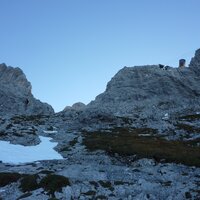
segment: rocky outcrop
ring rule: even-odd
[[[189,65],[190,69],[194,71],[194,72],[200,76],[200,49],[199,49],[195,52],[195,56],[191,59],[191,61]]]
[[[65,112],[74,110],[72,111],[81,111],[85,109],[86,107],[86,105],[85,104],[81,102],[76,102],[78,103],[75,103],[71,106],[66,106],[64,110],[63,111]]]
[[[132,126],[145,126],[156,127],[160,129],[165,129],[171,127],[171,121],[169,124],[167,120],[174,120],[178,115],[191,114],[200,111],[200,89],[199,85],[200,81],[200,75],[199,71],[200,67],[200,50],[197,50],[195,56],[190,63],[190,67],[184,68],[176,68],[170,67],[165,70],[161,69],[158,65],[153,65],[129,67],[125,67],[116,74],[107,85],[105,92],[96,97],[96,99],[89,104],[83,113],[79,117],[80,122],[87,121],[88,125],[96,118],[96,120],[93,124],[101,123],[102,121],[99,116],[112,116],[115,118],[132,119]],[[112,126],[113,121],[110,120]]]
[[[16,68],[10,67],[5,64],[0,64],[0,116],[21,115],[30,115],[47,114],[51,114],[54,112],[52,107],[49,105],[45,103],[40,102],[39,100],[35,99],[31,92],[31,85],[26,78],[25,74],[23,72],[20,68]]]

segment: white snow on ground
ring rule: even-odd
[[[56,142],[51,142],[49,141],[53,138],[39,136],[41,143],[35,146],[26,146],[10,144],[9,142],[5,141],[0,141],[0,161],[4,162],[2,163],[7,163],[18,164],[23,163],[32,162],[40,160],[46,160],[59,159],[63,159],[63,157],[53,149],[57,144]]]
[[[53,133],[57,133],[59,131],[45,131],[45,130],[42,132],[47,133],[51,133],[49,134]]]

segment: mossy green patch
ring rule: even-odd
[[[185,192],[185,198],[188,199],[192,199],[192,196],[190,192]]]
[[[127,182],[119,181],[114,181],[114,185],[122,185],[127,184]]]
[[[181,120],[193,121],[200,120],[200,114],[195,114],[191,115],[187,115],[179,117],[180,121]]]
[[[121,156],[126,156],[137,155],[138,158],[153,158],[159,161],[164,159],[167,162],[171,162],[180,163],[192,166],[200,166],[200,148],[196,146],[191,146],[190,142],[178,141],[169,141],[159,137],[154,136],[157,131],[153,129],[121,129],[113,129],[111,133],[105,132],[96,132],[84,133],[83,143],[88,150],[92,151],[99,150],[103,150],[112,156],[116,153]],[[147,133],[152,134],[152,137],[143,137],[138,135],[143,135]]]
[[[20,124],[26,122],[31,122],[38,125],[44,125],[45,123],[45,121],[48,117],[49,119],[49,116],[43,115],[33,115],[29,116],[22,115],[18,116],[15,116],[10,119],[12,120],[14,124]]]
[[[99,186],[99,184],[95,181],[90,181],[89,183],[95,187],[96,188],[100,187]]]
[[[161,186],[165,186],[168,187],[172,185],[172,182],[170,181],[166,181],[161,183],[163,185]]]
[[[55,191],[61,192],[62,191],[62,187],[69,186],[70,184],[69,179],[63,176],[59,175],[54,175],[54,174],[52,175],[50,174],[48,175],[41,180],[40,185],[40,186],[44,188],[45,191],[49,192],[49,194],[50,194],[54,197],[55,197],[54,194]]]
[[[188,133],[200,133],[200,128],[197,128],[191,125],[183,123],[178,123],[177,125],[176,123],[176,127],[180,130],[183,130],[187,132]]]
[[[8,124],[6,127],[6,129],[9,129],[13,127],[13,125],[12,124]]]
[[[60,152],[66,152],[70,150],[70,148],[73,148],[78,142],[78,137],[76,137],[72,140],[68,142],[70,143],[68,145],[64,145],[60,148]]]
[[[111,182],[109,181],[104,181],[100,180],[99,183],[102,187],[107,188],[111,188],[112,186]]]
[[[104,195],[100,195],[96,196],[95,200],[107,200],[108,198]]]
[[[188,139],[187,144],[191,146],[194,146],[195,148],[195,146],[200,148],[199,146],[200,144],[200,138],[195,138],[197,139],[189,140]]]
[[[43,170],[38,173],[39,174],[46,174],[46,175],[54,173],[54,171],[48,170]]]
[[[22,176],[22,175],[18,173],[6,172],[1,172],[0,175],[0,187],[3,187],[10,184],[14,182],[17,182]]]
[[[39,177],[38,175],[34,174],[32,175],[26,175],[22,178],[21,182],[20,187],[23,192],[27,192],[35,190],[39,188],[39,185],[37,181]]]
[[[69,147],[74,147],[78,142],[78,137],[75,138],[69,142]]]
[[[2,136],[6,136],[7,134],[6,135],[5,131],[0,131],[0,138]]]
[[[84,195],[89,196],[95,196],[96,195],[96,191],[92,190],[88,190],[90,191],[83,193]]]
[[[64,152],[69,151],[70,147],[69,149],[69,146],[65,146],[61,148],[60,147],[60,152]]]
[[[54,130],[53,126],[48,126],[50,127],[47,127],[48,132],[49,131],[53,131]]]

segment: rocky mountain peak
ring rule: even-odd
[[[190,65],[189,63],[189,67],[195,71],[200,74],[199,70],[200,68],[200,49],[198,49],[197,51],[196,49],[195,55],[191,60]]]
[[[17,67],[18,68],[10,67],[3,63],[4,64],[0,64],[0,116],[21,115],[31,115],[46,114],[50,114],[54,112],[51,106],[45,103],[43,103],[38,100],[34,98],[31,92],[31,88],[32,88],[31,84],[27,79],[25,75],[21,69]]]
[[[193,113],[196,111],[200,110],[200,87],[199,89],[200,74],[199,70],[200,66],[200,49],[197,50],[195,55],[191,62],[190,67],[178,68],[168,67],[163,69],[158,65],[150,65],[127,67],[122,68],[111,80],[107,85],[105,92],[97,96],[96,99],[89,104],[80,117],[81,121],[87,121],[90,123],[89,119],[93,120],[96,116],[97,120],[94,124],[96,125],[100,116],[111,116],[123,118],[131,118],[134,122],[134,126],[149,126],[154,127],[158,125],[162,129],[166,123],[166,118],[175,118],[178,113]]]
[[[31,84],[27,79],[25,75],[21,69],[17,67],[17,68],[10,67],[3,63],[4,64],[0,64],[0,81],[1,87],[3,86],[7,88],[10,92],[11,91],[17,95],[21,96],[22,95],[27,94],[25,95],[31,94],[31,88],[32,88]]]

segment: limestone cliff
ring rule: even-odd
[[[191,59],[191,61],[189,65],[190,69],[193,70],[197,75],[198,73],[199,78],[200,76],[200,49],[199,49],[195,52],[195,56]]]
[[[90,103],[79,117],[79,120],[90,123],[97,115],[97,119],[95,123],[101,121],[99,116],[109,116],[132,119],[133,123],[132,126],[153,126],[156,124],[160,127],[166,126],[166,121],[169,119],[173,119],[180,115],[192,113],[200,111],[200,86],[199,88],[200,80],[200,48],[191,60],[190,67],[182,68],[176,68],[170,67],[166,70],[164,70],[157,65],[153,65],[129,67],[125,67],[116,74],[107,85],[105,92],[96,97],[96,99]]]
[[[30,115],[47,114],[51,114],[54,112],[51,106],[45,103],[43,103],[38,100],[34,98],[31,92],[31,88],[32,88],[30,83],[26,78],[25,74],[23,72],[20,68],[16,68],[10,67],[5,64],[0,64],[0,116],[19,115]]]

